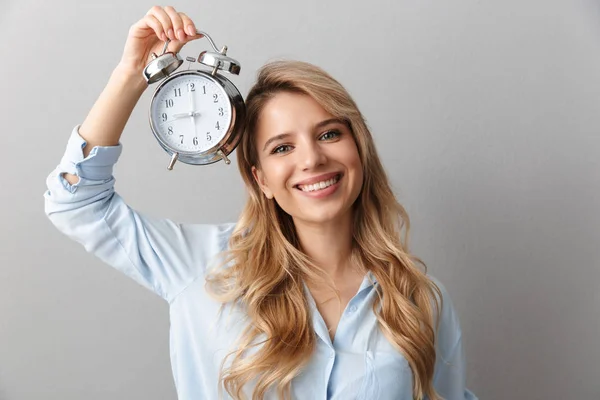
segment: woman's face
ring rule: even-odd
[[[295,222],[316,223],[331,222],[348,215],[361,190],[363,179],[362,168],[356,144],[348,127],[343,121],[337,120],[308,95],[282,92],[267,102],[259,118],[256,131],[256,145],[260,168],[253,167],[253,174],[264,194],[269,198],[274,198],[282,209],[294,218]]]

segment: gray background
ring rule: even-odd
[[[523,399],[600,399],[600,173],[600,4],[596,1],[561,0],[347,1],[180,1],[171,4],[188,14],[220,44],[228,44],[229,54],[243,63],[242,75],[234,81],[245,96],[259,66],[271,59],[283,57],[309,61],[326,69],[349,89],[367,118],[398,196],[413,219],[412,249],[447,287],[461,317],[468,361],[468,385],[484,400]],[[83,120],[120,57],[129,26],[143,16],[152,4],[146,1],[4,0],[0,14],[0,81],[3,153],[0,272],[0,399],[175,399],[169,361],[167,303],[92,257],[56,231],[43,214],[44,179],[60,159],[72,127]],[[168,158],[151,136],[147,120],[149,89],[134,112],[123,137],[124,153],[116,169],[117,189],[137,210],[182,221],[214,223],[235,220],[246,197],[235,166],[192,167],[181,164],[172,172],[165,171]],[[205,40],[188,44],[181,54],[194,55],[208,46]]]

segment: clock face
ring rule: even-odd
[[[186,72],[174,76],[159,87],[152,100],[150,114],[152,126],[160,141],[161,141],[176,152],[203,152],[212,148],[222,140],[229,130],[232,118],[231,103],[223,87],[209,76],[192,72]]]

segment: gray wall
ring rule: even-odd
[[[468,360],[468,385],[483,399],[600,399],[600,219],[600,4],[596,1],[563,0],[347,1],[179,1],[172,4],[189,15],[243,64],[242,75],[234,81],[245,95],[259,66],[272,58],[285,57],[310,61],[328,70],[350,90],[369,122],[397,193],[413,221],[412,249],[447,286],[461,317]],[[0,399],[175,399],[169,363],[167,303],[98,261],[54,230],[43,214],[44,180],[59,160],[72,127],[83,120],[119,58],[129,27],[153,5],[144,1],[4,0],[0,17],[0,84],[3,130],[3,153],[0,272]],[[137,210],[182,221],[220,222],[235,220],[243,204],[244,191],[235,166],[178,167],[166,172],[167,157],[150,133],[147,118],[150,90],[135,110],[123,136],[124,153],[116,169],[117,189]],[[203,40],[184,47],[183,55],[196,54],[208,44]]]

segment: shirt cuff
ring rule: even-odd
[[[95,146],[90,152],[87,157],[83,157],[83,149],[87,143],[79,134],[79,129],[81,125],[77,125],[73,130],[67,144],[67,147],[59,165],[61,172],[66,172],[87,180],[107,180],[112,178],[113,166],[118,160],[122,150],[122,146],[120,142],[115,146]]]

